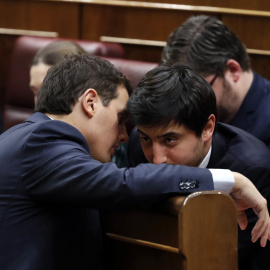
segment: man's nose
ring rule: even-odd
[[[157,145],[153,144],[153,163],[155,164],[159,164],[166,163],[167,161],[167,157],[166,152],[163,148],[162,146]]]

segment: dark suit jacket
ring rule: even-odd
[[[2,109],[0,106],[0,135],[3,131],[3,118],[2,113]]]
[[[99,209],[114,209],[149,203],[154,203],[173,195],[201,190],[213,190],[213,183],[211,174],[208,170],[194,169],[182,166],[156,165],[149,164],[130,169],[118,169],[114,163],[101,163],[91,157],[86,141],[80,132],[72,126],[61,121],[51,120],[45,115],[41,113],[35,113],[24,123],[16,126],[0,135],[0,269],[7,270],[24,270],[95,269],[103,269],[103,237],[102,224]],[[181,189],[179,185],[185,182],[196,182],[192,189]]]
[[[254,71],[254,79],[250,89],[242,104],[234,118],[229,125],[232,125],[242,129],[252,134],[261,140],[270,148],[270,93],[270,82],[256,73]]]
[[[208,168],[214,168],[229,169],[242,174],[249,178],[255,185],[261,193],[268,201],[268,209],[270,209],[270,151],[263,143],[252,135],[238,128],[225,124],[217,123],[216,126],[212,141],[212,150],[208,166]],[[252,210],[246,211],[249,222],[248,228],[242,232],[239,228],[239,269],[270,269],[270,259],[269,261],[270,252],[269,243],[266,249],[261,248],[258,241],[255,245],[251,241],[251,231],[257,219],[255,215]],[[135,128],[130,136],[128,147],[128,155],[129,161],[132,166],[147,162],[141,147],[139,134]],[[259,262],[260,266],[252,266],[254,260]]]

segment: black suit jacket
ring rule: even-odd
[[[235,116],[229,124],[242,129],[252,134],[261,140],[270,148],[270,93],[270,81],[262,77],[255,72],[254,73],[254,78],[251,86],[244,100]]]
[[[270,152],[264,143],[256,138],[252,135],[238,128],[217,122],[212,141],[212,150],[208,166],[208,168],[214,168],[229,169],[233,171],[241,173],[250,179],[261,193],[268,200],[268,209],[270,209]],[[251,231],[257,219],[252,210],[246,211],[249,222],[248,228],[242,232],[239,228],[239,245],[239,269],[266,269],[264,270],[270,269],[270,261],[269,259],[270,253],[269,242],[267,248],[261,248],[258,241],[254,245],[251,241]],[[130,136],[128,147],[128,155],[129,161],[132,166],[135,166],[141,163],[147,163],[141,147],[139,134],[135,128]],[[253,265],[253,261],[257,261],[259,265]]]
[[[214,189],[211,174],[208,170],[196,169],[182,166],[156,165],[149,164],[130,169],[118,169],[114,163],[102,163],[92,158],[86,140],[78,130],[70,125],[61,121],[51,120],[45,115],[41,113],[35,113],[24,123],[16,126],[7,131],[0,136],[0,263],[0,269],[7,270],[23,270],[96,269],[104,269],[104,248],[102,224],[99,209],[117,209],[146,204],[154,203],[173,195],[195,191]],[[183,189],[183,182],[196,182],[192,189]]]

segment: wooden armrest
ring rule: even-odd
[[[237,269],[237,226],[236,209],[233,201],[230,196],[224,193],[216,191],[205,191],[193,193],[187,196],[180,196],[168,199],[160,204],[155,210],[143,209],[136,209],[125,211],[111,212],[106,215],[107,235],[111,240],[111,251],[113,264],[116,269],[180,269],[207,270],[211,269],[230,270]]]

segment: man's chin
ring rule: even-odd
[[[94,156],[94,155],[91,157],[98,161],[104,163],[110,162],[111,160],[111,156],[110,155],[102,156]]]

